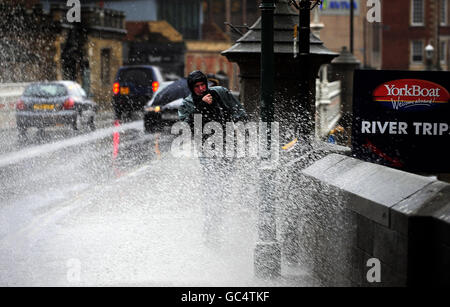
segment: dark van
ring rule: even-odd
[[[123,66],[119,68],[113,86],[113,99],[112,103],[116,119],[121,119],[124,117],[129,117],[132,112],[143,110],[144,106],[152,97],[153,93],[157,91],[160,85],[164,80],[160,70],[158,67],[147,65],[134,65],[132,66]]]

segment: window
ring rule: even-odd
[[[424,0],[411,0],[412,2],[411,16],[412,20],[411,19],[411,24],[415,26],[420,26],[424,25],[424,17],[425,15]]]
[[[448,5],[447,7],[448,0],[441,0],[440,7],[440,25],[446,25],[448,21],[447,20]]]
[[[104,86],[105,84],[106,86],[110,84],[110,62],[111,50],[109,49],[102,49],[101,52],[101,80]]]
[[[74,96],[81,97],[86,97],[86,94],[84,90],[79,84],[75,83],[69,86],[70,94]]]
[[[80,87],[79,86],[79,91],[81,95],[81,97],[86,98],[87,96],[87,95],[84,89]]]
[[[149,87],[151,86],[154,79],[151,70],[146,68],[128,68],[120,70],[118,79],[120,83],[127,83],[132,84],[139,87]]]
[[[80,90],[79,92],[79,87],[76,83],[72,82],[71,83],[67,85],[67,87],[69,91],[69,95],[71,96],[80,97],[81,95]]]
[[[23,96],[32,97],[59,97],[67,95],[67,92],[65,87],[61,84],[32,84],[26,88],[23,94]]]
[[[412,41],[411,48],[411,59],[413,63],[423,63],[423,56],[424,50],[423,41],[418,41]]]

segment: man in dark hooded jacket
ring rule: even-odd
[[[235,122],[247,120],[246,112],[240,103],[231,93],[228,89],[220,86],[216,86],[208,88],[207,76],[202,72],[197,70],[190,73],[187,79],[188,86],[192,94],[185,98],[184,97],[183,103],[179,110],[179,119],[186,122],[193,128],[194,120],[194,114],[202,114],[202,123],[205,124],[212,121],[219,123],[224,127],[227,122]]]
[[[187,82],[191,93],[188,97],[184,98],[183,103],[179,110],[179,119],[186,122],[190,125],[192,132],[194,129],[194,115],[199,113],[202,117],[202,122],[203,126],[209,122],[215,122],[220,124],[225,132],[227,122],[247,121],[247,115],[244,109],[238,100],[234,98],[230,91],[224,87],[218,86],[208,88],[208,83],[207,76],[200,71],[193,71],[188,75]],[[204,231],[206,243],[216,245],[220,240],[221,234],[220,230],[224,208],[223,201],[230,197],[231,189],[229,177],[233,176],[233,163],[229,159],[217,157],[214,159],[208,159],[201,156],[200,163],[203,171],[202,200],[205,217]],[[207,136],[203,135],[203,141]]]

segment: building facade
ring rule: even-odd
[[[367,0],[354,0],[355,9],[354,14],[354,54],[361,63],[363,67],[379,69],[422,70],[427,69],[427,55],[424,48],[428,45],[432,46],[434,51],[431,55],[432,68],[448,70],[449,63],[450,20],[449,22],[450,6],[450,0],[399,0],[393,1],[381,0],[381,22],[368,22],[367,17],[368,10],[372,8],[367,6]],[[319,10],[320,22],[325,26],[320,32],[320,37],[332,51],[339,52],[343,46],[350,47],[350,16],[349,12],[350,0],[328,0],[323,2]]]
[[[314,29],[315,23],[319,24],[318,28],[319,32],[315,32],[326,44],[329,49],[335,52],[340,52],[344,46],[350,51],[350,0],[326,0],[312,12],[311,21],[311,25]],[[362,66],[367,67],[380,67],[379,58],[373,54],[380,52],[372,39],[369,39],[377,29],[377,25],[367,22],[366,16],[367,12],[367,0],[353,0],[354,4],[354,13],[353,22],[354,26],[353,43],[354,48],[353,51],[354,56],[360,61]]]
[[[373,6],[367,6],[367,0],[354,0],[354,32],[353,39],[354,49],[353,53],[360,62],[362,66],[367,68],[386,69],[420,70],[428,68],[425,48],[428,44],[433,47],[434,51],[432,58],[433,67],[439,67],[438,69],[449,70],[449,29],[450,0],[399,0],[393,1],[381,0],[381,22],[368,22],[367,13]],[[324,25],[319,33],[321,40],[325,42],[330,50],[340,52],[344,45],[349,49],[350,43],[350,0],[323,0],[316,12],[312,12],[311,21],[314,25],[314,15],[318,15],[318,23]],[[223,4],[216,6],[223,9],[226,5],[226,1],[219,1]],[[232,0],[231,8],[237,7]]]
[[[54,43],[56,50],[54,57],[57,79],[66,79],[75,80],[80,83],[87,93],[92,96],[101,109],[109,109],[112,96],[112,86],[117,71],[122,64],[122,44],[126,36],[125,21],[125,15],[119,11],[89,6],[81,6],[81,23],[71,23],[67,21],[66,15],[69,8],[64,4],[51,4],[50,9],[51,14],[61,27]]]
[[[236,64],[232,63],[226,58],[219,53],[231,47],[232,43],[225,41],[220,42],[214,41],[187,41],[186,44],[187,49],[186,52],[186,66],[185,73],[186,75],[195,70],[200,70],[207,74],[211,74],[226,75],[228,79],[228,84],[224,84],[231,89],[237,91],[239,88],[239,81],[237,76],[238,68]]]
[[[449,56],[450,26],[449,17],[449,0],[399,0],[395,1],[383,1],[382,8],[382,22],[380,34],[381,56],[381,68],[386,69],[394,69],[423,70],[428,68],[448,70]],[[431,58],[427,60],[427,54],[424,49],[429,45],[433,47],[434,51],[430,54]],[[429,63],[431,67],[426,67]]]
[[[124,45],[123,62],[156,65],[162,68],[165,75],[172,75],[185,76],[193,70],[200,69],[209,74],[225,73],[230,82],[229,86],[236,90],[238,89],[238,73],[237,66],[230,63],[220,53],[231,46],[232,38],[240,38],[240,35],[230,32],[230,28],[223,23],[228,20],[238,28],[247,22],[253,23],[259,14],[259,0],[246,0],[242,1],[228,0],[128,0],[111,0],[107,1],[86,1],[87,5],[125,11],[128,34]],[[180,33],[182,39],[181,43],[175,36],[169,33]],[[167,26],[166,30],[161,29],[160,24],[165,22]],[[240,29],[245,32],[245,27]]]
[[[93,5],[107,9],[111,9],[121,11],[125,13],[127,22],[137,22],[160,21],[165,20],[174,28],[186,39],[202,39],[201,27],[203,22],[203,0],[108,0],[104,1],[92,0],[87,0],[85,5]]]
[[[2,39],[0,43],[0,82],[27,82],[51,80],[74,80],[80,83],[87,93],[91,95],[101,108],[110,108],[111,90],[116,72],[122,64],[122,42],[125,37],[124,15],[118,11],[81,6],[81,22],[69,22],[66,15],[69,8],[65,3],[50,3],[45,9],[43,3],[18,3],[0,3],[0,27],[2,34]]]
[[[33,6],[9,2],[0,2],[0,31],[2,35],[0,43],[0,83],[17,82],[27,82],[37,80],[55,79],[56,75],[53,56],[56,51],[54,44],[59,28],[50,15],[46,15],[39,6]]]

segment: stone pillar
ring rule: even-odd
[[[353,54],[348,51],[347,47],[343,47],[339,57],[335,58],[332,62],[332,67],[334,76],[336,79],[341,81],[341,97],[342,117],[341,122],[344,128],[351,128],[352,110],[353,88],[353,77],[355,69],[359,68],[361,63],[355,58]]]

